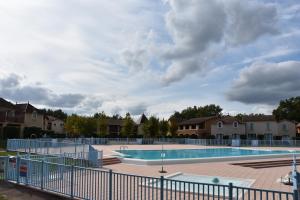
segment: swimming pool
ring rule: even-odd
[[[300,151],[278,150],[261,150],[255,149],[233,148],[208,148],[206,149],[177,149],[155,150],[119,150],[117,151],[123,159],[128,161],[132,160],[139,161],[144,161],[150,163],[154,163],[158,164],[161,160],[162,151],[163,153],[164,159],[166,163],[171,162],[188,160],[190,161],[194,160],[195,161],[216,159],[221,160],[237,160],[237,158],[242,159],[258,158],[259,157],[263,158],[270,157],[279,157],[286,156],[294,154],[299,154]]]

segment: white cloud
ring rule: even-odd
[[[242,69],[238,78],[234,82],[232,86],[226,95],[228,99],[233,101],[237,101],[249,104],[268,104],[273,105],[277,103],[281,100],[291,97],[296,96],[300,94],[300,61],[287,61],[286,62],[272,63],[255,63],[246,68]]]
[[[1,96],[9,98],[14,101],[20,99],[26,101],[32,98],[41,106],[55,106],[62,107],[69,112],[88,114],[103,110],[112,114],[116,112],[123,113],[129,111],[136,113],[143,112],[166,115],[176,109],[193,104],[207,103],[204,98],[208,96],[215,100],[217,95],[213,87],[219,83],[208,83],[207,94],[195,97],[191,94],[198,94],[195,84],[206,84],[203,77],[208,72],[212,70],[221,71],[219,66],[232,64],[230,60],[220,64],[216,59],[230,49],[234,49],[244,55],[249,52],[257,51],[257,58],[265,59],[269,50],[277,49],[273,43],[261,53],[254,42],[263,36],[278,33],[277,21],[278,13],[273,5],[256,0],[243,1],[231,0],[166,0],[164,4],[160,1],[122,0],[106,1],[88,0],[90,1],[32,0],[22,1],[16,0],[0,1],[0,72],[17,75],[1,82],[2,85],[6,85]],[[284,32],[282,26],[280,30],[283,38],[275,37],[284,43],[298,36],[299,31],[295,28]],[[290,54],[292,48],[288,44],[283,48],[268,57],[273,56]],[[295,13],[299,8],[295,4],[294,8],[287,9],[283,14]],[[241,60],[252,62],[252,57],[244,56]],[[188,97],[182,100],[182,91],[191,91],[186,93]],[[256,46],[251,49],[242,49],[249,44]],[[171,85],[184,79],[184,83]],[[214,81],[224,82],[216,77]],[[236,56],[229,53],[228,58]],[[8,87],[15,88],[8,92]]]
[[[166,22],[168,30],[174,43],[165,53],[164,57],[171,62],[162,80],[166,84],[181,80],[186,76],[194,73],[198,71],[203,72],[209,70],[208,66],[211,61],[215,58],[217,53],[223,51],[226,45],[233,46],[246,44],[253,41],[266,34],[277,34],[276,21],[277,14],[275,6],[251,1],[242,1],[232,0],[228,1],[212,0],[211,1],[201,0],[184,1],[180,0],[169,0],[170,10],[166,16]]]
[[[246,44],[255,40],[264,35],[269,34],[273,35],[278,33],[277,26],[276,27],[277,19],[277,11],[275,5],[263,3],[255,1],[248,1],[248,2],[236,0],[230,1],[225,1],[225,9],[227,13],[228,19],[228,26],[226,32],[226,38],[231,45],[237,45]]]

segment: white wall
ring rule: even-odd
[[[227,124],[223,124],[223,125],[220,129],[218,126],[218,121],[216,124],[212,124],[211,129],[211,134],[216,136],[218,134],[223,134],[223,136],[232,136],[232,134],[236,134],[243,135],[246,133],[245,130],[245,124],[238,124],[238,127],[234,127],[233,124],[234,123]]]
[[[56,133],[64,133],[64,122],[61,120],[57,119],[51,122],[51,130],[55,132]]]

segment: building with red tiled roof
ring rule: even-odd
[[[214,138],[219,139],[245,139],[246,137],[246,132],[245,123],[242,122],[236,118],[231,116],[221,116],[216,119],[216,121],[211,126],[211,134]]]
[[[57,134],[64,134],[65,130],[64,132],[64,121],[55,117],[46,115],[44,117],[44,130],[52,131],[53,132]]]
[[[294,122],[287,120],[283,120],[277,121],[274,116],[270,115],[252,115],[248,116],[244,116],[241,120],[231,116],[218,116],[208,117],[194,118],[182,121],[178,124],[178,128],[177,133],[180,136],[196,138],[206,138],[229,139],[262,139],[266,140],[275,139],[279,140],[284,139],[293,139],[296,135],[296,127]],[[300,131],[300,128],[297,129]]]
[[[246,132],[248,136],[248,137],[268,140],[273,139],[291,139],[296,136],[296,127],[294,122],[293,121],[285,120],[276,120],[275,116],[271,115],[252,115],[254,116],[249,116],[243,117],[243,121],[246,125]]]
[[[35,128],[36,130],[40,129],[41,130],[45,130],[44,123],[44,114],[38,109],[29,103],[30,102],[26,103],[17,104],[19,103],[14,104],[2,98],[0,98],[0,137],[3,138],[10,138],[23,137],[23,135],[24,129],[29,128]]]
[[[211,124],[215,122],[215,120],[219,117],[215,116],[210,116],[212,117],[207,117],[193,118],[186,120],[183,121],[179,123],[178,122],[178,126],[177,135],[183,137],[201,138],[205,138],[210,137],[211,133]]]

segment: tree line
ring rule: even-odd
[[[138,127],[129,113],[127,113],[124,117],[117,115],[111,116],[107,115],[103,112],[97,113],[92,116],[81,116],[74,114],[67,117],[65,124],[65,129],[69,136],[74,137],[84,136],[85,137],[123,137],[127,138],[127,137],[131,138],[138,137],[166,137],[169,130],[170,126],[167,120],[162,119],[162,120],[154,116],[152,116],[143,123],[142,126]],[[110,133],[108,129],[109,123],[111,119],[120,120],[121,122],[121,126],[120,135],[114,134],[115,133]],[[142,129],[143,135],[138,135],[138,128]]]
[[[69,115],[65,114],[61,111],[52,111],[58,116],[62,116],[65,121],[65,129],[68,134],[73,137],[85,136],[86,137],[139,137],[137,134],[138,128],[136,124],[129,113],[128,113],[123,117],[117,114],[110,116],[103,112],[96,113],[92,116],[80,116],[76,114]],[[178,126],[178,123],[184,120],[200,117],[221,116],[223,109],[219,105],[211,104],[209,105],[188,107],[179,112],[180,111],[176,111],[166,120],[152,116],[145,122],[141,128],[143,133],[143,137],[162,137],[171,136],[175,138]],[[273,114],[277,120],[287,119],[291,121],[300,122],[300,97],[295,97],[280,101],[277,108],[273,110]],[[110,119],[115,119],[122,120],[122,127],[118,136],[109,134],[108,129],[108,124]],[[249,115],[240,113],[235,116],[240,119],[244,116]],[[264,115],[262,114],[249,114],[252,115]],[[51,114],[51,110],[47,112]]]

